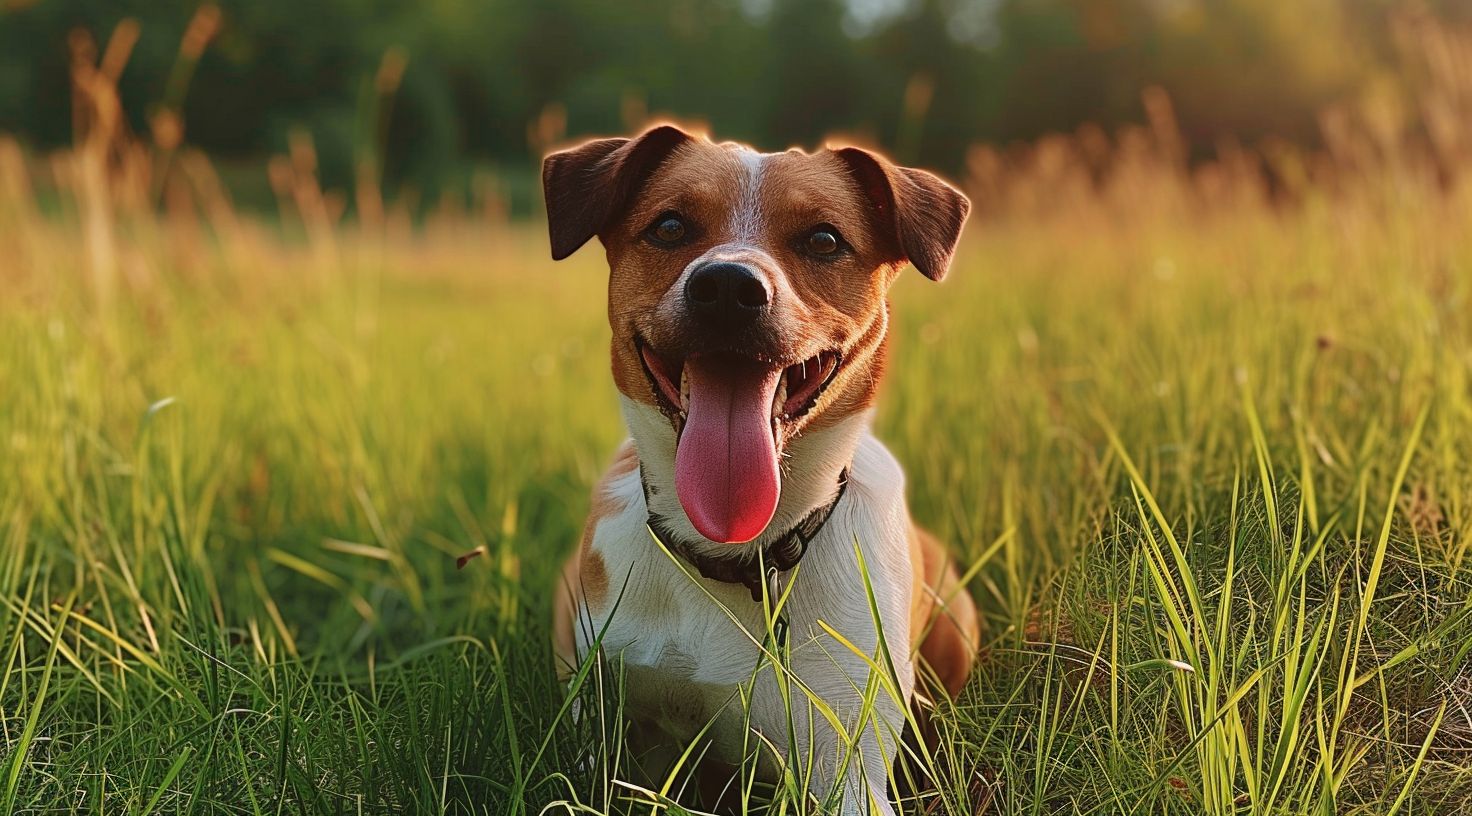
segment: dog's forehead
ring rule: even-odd
[[[859,218],[864,209],[860,193],[844,166],[830,151],[804,152],[796,149],[766,153],[735,142],[716,143],[694,139],[678,148],[660,167],[640,197],[645,208],[689,209],[725,212],[735,219],[734,228],[748,233],[772,227],[773,220],[786,216],[836,219]]]

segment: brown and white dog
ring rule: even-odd
[[[966,197],[936,177],[857,148],[764,154],[734,143],[717,144],[665,124],[632,139],[600,139],[546,157],[543,174],[553,259],[563,259],[596,235],[607,251],[613,372],[630,436],[596,490],[580,547],[565,565],[555,604],[555,649],[564,670],[577,665],[599,632],[605,655],[621,655],[627,672],[627,707],[645,755],[681,750],[709,722],[710,755],[733,764],[763,741],[780,756],[813,758],[806,789],[821,799],[835,794],[842,814],[893,813],[885,788],[921,660],[946,694],[959,692],[974,662],[979,636],[975,609],[939,543],[908,518],[902,469],[870,430],[877,385],[885,366],[889,288],[907,261],[934,281],[945,275],[969,209]],[[844,737],[791,686],[792,719],[774,671],[757,672],[767,604],[784,592],[790,671],[843,722]],[[861,553],[904,701],[881,692],[866,722],[860,723],[871,665],[823,630],[828,626],[872,657],[880,636],[860,572]],[[749,689],[749,720],[744,717],[741,688]]]

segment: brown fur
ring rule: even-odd
[[[790,437],[808,427],[823,428],[874,404],[887,334],[887,293],[902,261],[880,218],[835,152],[789,152],[772,157],[764,168],[758,197],[764,228],[761,249],[774,259],[797,297],[784,305],[784,353],[795,362],[829,348],[842,348],[845,360],[837,381],[826,390],[819,407],[783,431]],[[634,344],[639,335],[657,347],[679,345],[657,318],[657,306],[688,264],[712,246],[728,242],[731,204],[739,198],[745,170],[737,154],[721,145],[694,140],[678,144],[622,212],[600,233],[610,266],[609,303],[614,379],[621,393],[639,402],[656,403]],[[838,261],[816,261],[797,250],[797,240],[817,223],[832,223],[855,252]],[[649,224],[666,211],[680,212],[698,232],[698,238],[677,249],[653,247],[640,238]]]
[[[960,584],[955,567],[940,541],[923,528],[912,526],[911,545],[912,563],[922,568],[915,570],[916,585],[911,620],[912,641],[918,648],[918,677],[930,693],[941,692],[953,699],[964,687],[979,648],[980,634],[979,622],[973,600]]]
[[[868,151],[850,147],[809,153],[792,150],[771,157],[765,164],[758,197],[765,237],[762,247],[776,262],[798,297],[783,305],[785,354],[795,362],[829,348],[842,348],[845,360],[838,379],[805,421],[818,428],[873,405],[884,353],[887,290],[906,259],[933,280],[944,276],[969,209],[967,199],[930,173],[896,166]],[[544,175],[553,256],[560,260],[596,234],[604,244],[610,269],[609,302],[614,380],[623,395],[649,405],[656,402],[635,347],[636,334],[657,347],[673,345],[654,316],[656,305],[689,262],[713,246],[729,241],[728,213],[743,191],[744,169],[737,151],[662,124],[635,138],[595,140],[547,157]],[[797,250],[797,239],[817,223],[832,223],[855,251],[838,262],[813,260]],[[696,239],[676,249],[652,247],[640,237],[658,215],[666,211],[680,212],[696,231]],[[802,420],[785,430],[788,437],[802,431]]]

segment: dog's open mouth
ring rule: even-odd
[[[701,535],[715,542],[742,543],[758,537],[773,517],[780,493],[780,423],[796,420],[812,409],[842,363],[838,352],[826,351],[795,364],[770,363],[728,352],[703,353],[672,361],[641,343],[639,349],[644,369],[664,410],[677,420],[676,491],[688,518]]]
[[[839,368],[840,357],[837,351],[825,351],[800,362],[780,368],[781,374],[770,405],[770,417],[775,420],[789,421],[805,415],[814,405]],[[763,366],[775,371],[780,367],[729,353],[699,355],[688,359],[668,360],[641,342],[639,348],[645,371],[666,412],[686,417],[689,411],[689,375],[692,367],[699,367],[705,362],[717,362],[722,358],[733,361],[745,361],[759,367]]]

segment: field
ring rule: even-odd
[[[578,690],[586,717],[571,718],[548,647],[549,594],[560,559],[576,544],[591,485],[622,435],[608,370],[602,261],[594,248],[553,266],[540,224],[509,222],[484,206],[412,227],[392,212],[342,223],[311,177],[310,146],[272,169],[287,208],[280,221],[235,212],[199,156],[180,153],[160,211],[147,202],[160,158],[145,145],[109,153],[110,136],[45,163],[0,146],[0,813],[649,813],[649,796],[623,784],[617,663],[590,665]],[[917,813],[982,813],[1454,814],[1472,806],[1472,186],[1350,134],[1326,156],[1277,157],[1273,195],[1245,153],[1188,173],[1172,144],[1165,100],[1152,99],[1152,125],[1108,137],[1108,173],[1084,166],[1099,133],[1043,143],[1010,158],[978,149],[970,185],[979,208],[950,279],[938,286],[908,274],[895,289],[893,356],[877,428],[908,470],[911,510],[967,563],[987,627],[980,671],[947,720],[941,790],[904,806]],[[813,806],[779,790],[769,813],[815,812]]]

